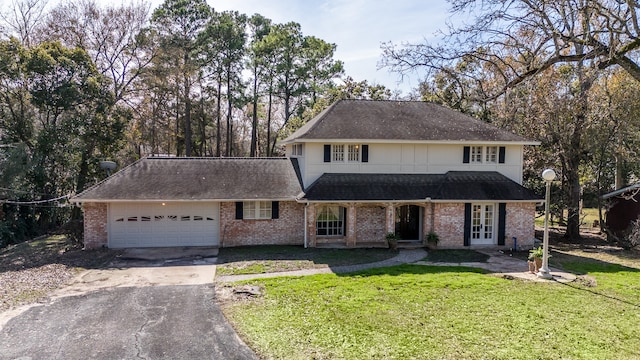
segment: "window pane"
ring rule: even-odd
[[[472,146],[471,149],[471,162],[474,163],[481,163],[482,161],[482,146]]]
[[[344,162],[344,145],[333,145],[332,148],[332,161],[335,162]]]
[[[260,209],[259,212],[259,217],[257,218],[264,219],[271,219],[272,215],[272,203],[268,201],[259,202]]]
[[[243,202],[243,219],[255,219],[256,217],[256,209],[255,204],[257,204],[253,201],[248,201],[250,202]]]
[[[497,157],[498,147],[496,146],[491,146],[486,148],[486,162],[489,163],[496,163],[497,161]]]
[[[318,209],[316,220],[316,235],[339,236],[344,235],[344,208],[337,206],[324,206],[319,208]]]
[[[348,145],[348,161],[351,162],[359,162],[360,160],[360,146],[358,145]]]

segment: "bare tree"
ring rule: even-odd
[[[452,12],[460,17],[475,16],[471,24],[450,28],[442,44],[383,44],[383,58],[381,65],[403,74],[409,71],[426,70],[428,76],[438,72],[445,72],[457,83],[471,83],[483,89],[474,93],[480,101],[495,100],[526,80],[541,75],[548,69],[565,64],[572,65],[576,87],[572,89],[575,99],[573,111],[572,128],[564,162],[567,167],[562,174],[566,183],[568,196],[568,217],[566,237],[574,238],[579,236],[580,175],[578,171],[583,159],[581,152],[584,140],[584,131],[588,110],[587,94],[600,71],[615,65],[622,67],[635,79],[640,81],[640,67],[636,59],[637,51],[640,47],[640,27],[637,16],[640,6],[637,1],[629,0],[482,0],[451,0]],[[479,63],[479,67],[452,69],[452,63],[463,59]],[[486,82],[487,74],[491,74],[491,82]]]
[[[45,13],[44,11],[47,4],[47,0],[14,0],[10,5],[7,13],[0,12],[0,18],[8,30],[9,34],[18,38],[24,46],[31,47],[34,43],[34,38],[37,28],[44,19]]]
[[[113,91],[117,101],[129,101],[127,95],[133,90],[132,84],[138,79],[141,73],[150,63],[157,50],[155,46],[148,46],[144,30],[148,22],[150,9],[148,4],[142,2],[125,4],[117,6],[109,5],[103,8],[97,5],[94,0],[77,0],[62,3],[50,11],[43,31],[47,39],[61,41],[64,45],[79,47],[88,52],[101,73],[106,76],[112,81]]]

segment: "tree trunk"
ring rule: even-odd
[[[189,81],[185,76],[184,90],[185,112],[184,116],[185,122],[185,156],[191,156],[192,146],[192,140],[191,117],[191,109],[190,90],[190,86]]]
[[[626,180],[624,174],[624,161],[620,155],[616,153],[614,156],[615,158],[615,190],[621,189],[621,188],[625,187],[626,183]]]
[[[271,151],[271,147],[270,143],[271,139],[271,128],[272,106],[272,91],[269,92],[268,101],[267,122],[267,134],[266,149],[266,154],[269,158],[272,154]]]
[[[257,133],[258,121],[257,108],[258,102],[257,85],[258,81],[256,68],[254,65],[254,71],[253,94],[253,106],[252,129],[251,138],[250,153],[250,157],[256,157],[257,153]]]
[[[221,154],[221,79],[219,76],[218,80],[217,95],[217,104],[216,127],[216,151],[215,156],[220,158]]]
[[[227,141],[226,148],[226,156],[231,158],[233,151],[232,130],[232,98],[230,82],[231,75],[231,71],[230,66],[227,70],[227,77],[226,81],[227,89],[227,128],[226,135],[227,133],[226,140]]]

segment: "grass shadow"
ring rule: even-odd
[[[387,249],[337,249],[315,248],[305,248],[301,246],[265,245],[263,246],[247,246],[228,248],[221,248],[218,255],[218,264],[226,264],[243,261],[274,261],[283,260],[308,261],[318,264],[323,264],[330,267],[354,265],[376,262],[389,259],[397,255],[398,251],[391,251]]]
[[[399,265],[387,267],[374,268],[351,272],[339,273],[335,274],[338,276],[358,277],[377,276],[400,276],[409,274],[418,275],[423,275],[449,273],[455,273],[460,274],[464,273],[483,274],[489,274],[489,271],[479,268],[459,266],[436,266],[422,265],[402,264],[404,265]]]
[[[427,256],[424,261],[434,262],[451,263],[474,262],[487,262],[490,257],[491,256],[474,250],[454,249],[451,250],[447,249],[441,249],[443,250],[429,251]]]

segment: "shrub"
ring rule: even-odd
[[[626,249],[630,249],[637,248],[640,244],[640,220],[631,221],[630,230],[627,236],[620,240],[621,246]]]

